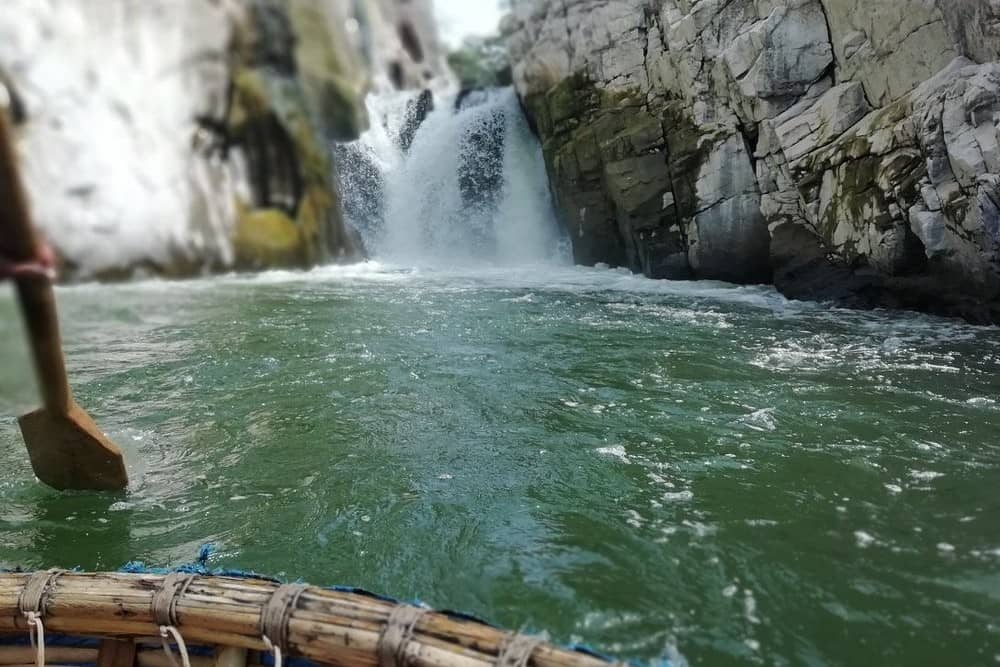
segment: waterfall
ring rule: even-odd
[[[526,122],[513,89],[494,89],[450,98],[443,96],[435,100],[435,108],[421,121],[417,99],[393,93],[372,95],[368,101],[372,127],[359,141],[336,147],[345,216],[360,232],[370,253],[380,260],[409,265],[476,264],[485,262],[498,265],[569,262],[568,243],[555,221],[541,148]],[[400,136],[413,135],[408,150]]]

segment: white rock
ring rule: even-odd
[[[225,160],[209,147],[213,139],[197,122],[198,117],[224,118],[230,78],[228,59],[235,26],[246,8],[241,0],[4,0],[0,32],[0,73],[6,72],[27,111],[27,122],[18,130],[24,171],[38,225],[82,276],[140,265],[228,266],[233,260],[232,239],[237,199],[251,201],[245,165],[237,153]],[[377,69],[399,64],[404,84],[423,85],[427,75],[442,76],[447,68],[432,25],[431,0],[414,0],[403,5],[392,0],[368,3],[368,20],[360,22],[355,12],[362,5],[349,0],[323,0],[319,14],[329,23],[329,34],[349,34],[361,70],[362,25],[371,32],[366,38],[383,48],[367,50]],[[418,59],[403,47],[400,28],[409,23],[420,41]],[[351,73],[363,82],[366,72]]]

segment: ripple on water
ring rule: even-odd
[[[13,420],[0,418],[0,532],[4,537],[0,565],[115,567],[134,557],[160,566],[190,561],[204,541],[219,545],[213,563],[329,583],[345,583],[470,611],[512,627],[546,627],[558,641],[580,641],[629,659],[684,654],[695,664],[743,665],[770,659],[817,664],[867,664],[890,655],[893,663],[976,664],[995,651],[1000,604],[994,592],[1000,540],[995,514],[1000,445],[996,438],[1000,332],[921,316],[848,312],[788,302],[770,288],[646,280],[626,273],[591,269],[485,268],[475,274],[368,264],[175,283],[157,282],[60,289],[67,316],[68,360],[79,381],[77,395],[127,451],[135,482],[126,498],[60,497],[32,484]],[[13,364],[20,352],[0,335],[0,360]],[[13,302],[0,300],[0,328],[13,317]]]

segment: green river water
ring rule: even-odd
[[[643,660],[666,656],[697,665],[1000,665],[1000,331],[910,314],[856,313],[788,302],[769,289],[650,281],[610,271],[548,268],[440,272],[393,270],[375,265],[186,282],[61,288],[68,360],[79,400],[126,451],[134,484],[126,496],[58,495],[35,483],[12,416],[35,403],[11,294],[0,298],[0,567],[115,569],[135,558],[157,567],[191,562],[204,542],[217,545],[210,565],[258,571],[320,584],[346,584],[473,613],[509,627],[548,632],[558,642],[581,642],[619,657]]]

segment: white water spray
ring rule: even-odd
[[[407,101],[396,94],[375,95],[368,101],[373,126],[360,140],[341,151],[340,170],[348,220],[360,230],[372,255],[395,264],[433,266],[489,263],[495,265],[569,263],[568,245],[555,222],[541,150],[525,121],[512,88],[477,93],[456,108],[453,99],[437,99],[436,107],[419,127],[408,152],[401,147],[398,138],[407,121]]]

